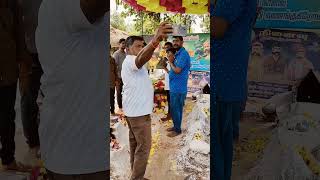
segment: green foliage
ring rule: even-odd
[[[112,14],[111,15],[111,20],[110,22],[112,27],[113,27],[120,30],[125,31],[126,31],[125,19],[118,13],[116,12]]]
[[[130,35],[142,35],[140,34],[147,35],[154,34],[155,30],[162,21],[167,21],[173,24],[180,24],[186,26],[188,30],[188,33],[193,33],[191,27],[197,22],[195,21],[200,19],[196,17],[200,17],[201,22],[201,27],[204,32],[209,32],[210,27],[210,23],[209,16],[205,15],[206,16],[200,16],[185,14],[175,14],[171,13],[163,14],[151,12],[138,12],[132,8],[132,7],[125,3],[120,0],[116,0],[116,3],[124,7],[124,11],[120,15],[123,20],[118,21],[116,16],[116,18],[111,20],[112,25],[114,24],[121,28],[124,28],[125,31],[130,33]],[[133,17],[133,21],[128,23],[130,24],[125,24],[124,18],[125,19],[129,17]],[[112,23],[113,21],[117,21],[117,22]],[[120,26],[121,23],[124,27]]]
[[[200,27],[202,28],[203,32],[208,33],[210,33],[210,16],[208,15],[204,15],[203,18],[202,23],[201,21]]]
[[[154,34],[155,31],[158,26],[159,26],[160,22],[160,14],[158,13],[150,13],[140,12],[136,19],[134,19],[135,24],[134,25],[135,29],[141,34],[143,33],[144,35],[149,34]],[[143,23],[143,27],[142,25]]]

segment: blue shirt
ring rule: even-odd
[[[245,101],[247,94],[246,88],[247,78],[247,73],[248,61],[251,48],[251,34],[256,13],[257,0],[219,0],[214,8],[210,8],[211,16],[224,18],[228,22],[229,26],[223,37],[219,39],[212,38],[211,43],[211,52],[213,59],[210,70],[212,79],[211,85],[217,100],[229,102]]]
[[[175,59],[174,64],[175,66],[182,69],[180,73],[178,74],[176,73],[171,69],[169,73],[169,80],[170,92],[177,93],[187,93],[187,87],[189,72],[191,66],[190,57],[187,51],[182,47],[175,55]]]

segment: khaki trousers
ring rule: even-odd
[[[151,146],[151,120],[150,115],[145,115],[147,116],[133,117],[127,117],[127,120],[129,128],[129,133],[130,151],[130,155],[131,171],[132,171],[130,180],[143,180],[148,162]]]

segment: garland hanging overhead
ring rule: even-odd
[[[128,4],[136,10],[139,11],[146,11],[159,13],[168,12],[178,13],[185,14],[183,13],[190,14],[208,14],[209,12],[209,0],[124,0],[122,1]]]
[[[147,9],[145,7],[138,4],[137,5],[137,1],[135,0],[123,0],[124,2],[128,4],[132,7],[138,11],[144,11]]]

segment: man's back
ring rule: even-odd
[[[220,100],[231,101],[241,101],[245,99],[246,95],[246,90],[247,70],[251,41],[251,33],[256,14],[256,8],[257,4],[256,0],[248,0],[230,1],[222,0],[217,2],[217,4],[213,12],[213,16],[225,18],[224,19],[228,22],[229,26],[223,37],[219,39],[213,39],[212,44],[213,64],[212,62],[213,76],[217,90],[217,95]]]
[[[86,174],[108,170],[108,149],[106,138],[109,132],[107,124],[107,113],[106,106],[108,103],[107,97],[108,90],[105,86],[108,81],[108,65],[106,57],[108,57],[107,26],[108,16],[93,25],[87,20],[81,9],[79,0],[61,1],[63,0],[47,0],[42,3],[39,13],[39,20],[36,38],[36,43],[40,61],[42,65],[44,73],[42,80],[42,89],[45,96],[41,113],[41,119],[39,131],[42,156],[46,167],[51,171],[61,174]]]

